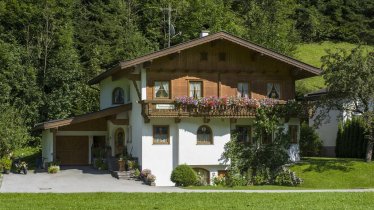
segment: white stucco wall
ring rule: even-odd
[[[224,146],[230,139],[230,123],[229,119],[211,119],[209,123],[204,123],[202,118],[187,118],[182,120],[179,124],[179,164],[185,163],[189,165],[216,165],[220,164],[220,160],[221,156],[224,151]],[[198,145],[197,142],[197,135],[196,135],[198,128],[203,125],[207,125],[212,129],[213,137],[213,145]]]
[[[156,177],[156,186],[172,186],[175,184],[170,181],[170,176],[173,169],[173,160],[177,155],[173,149],[174,144],[178,141],[177,135],[178,127],[171,118],[167,119],[163,118],[164,119],[152,119],[150,123],[144,124],[142,128],[143,133],[142,146],[142,169],[150,169]],[[169,125],[170,139],[170,144],[153,144],[153,125]]]
[[[122,78],[118,80],[114,81],[113,82],[111,77],[108,77],[100,82],[100,109],[110,108],[108,107],[117,106],[112,104],[112,93],[115,88],[118,87],[122,88],[124,91],[125,97],[124,95],[125,103],[129,102],[127,100],[128,96],[125,94],[129,92],[125,89],[131,87],[130,81],[125,78]],[[132,95],[130,90],[130,99]]]
[[[52,162],[53,160],[53,134],[49,129],[47,130],[43,130],[42,135],[42,157],[45,158],[44,162]]]
[[[323,146],[327,147],[332,146],[336,146],[336,140],[338,128],[339,120],[341,116],[342,116],[340,111],[336,110],[333,110],[329,112],[329,119],[324,120],[323,122],[316,130],[320,138],[323,142]],[[314,118],[310,118],[312,119],[309,119],[309,126],[314,126]],[[318,115],[318,111],[317,109],[317,113]]]

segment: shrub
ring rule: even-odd
[[[196,172],[189,166],[185,164],[184,164],[177,166],[172,172],[171,177],[171,181],[175,183],[178,186],[188,186],[196,184],[196,183],[198,180]]]
[[[197,181],[196,181],[195,185],[200,186],[204,186],[208,185],[207,180],[206,182],[206,177],[203,175],[199,173],[196,173],[197,177]]]
[[[364,158],[366,154],[366,149],[367,141],[365,138],[365,130],[363,121],[361,117],[354,117],[353,119],[347,120],[344,124],[339,122],[338,132],[336,142],[336,156],[346,158]]]
[[[213,179],[213,184],[216,186],[225,186],[226,184],[226,177],[221,175],[219,176],[215,176]]]
[[[138,168],[136,168],[133,174],[134,177],[140,178],[140,172]]]
[[[322,142],[319,137],[314,128],[313,127],[309,127],[306,123],[301,124],[300,135],[300,144],[299,142],[301,154],[303,156],[318,156],[322,148]]]
[[[271,181],[271,177],[269,168],[259,168],[258,170],[257,168],[256,174],[255,172],[251,178],[251,181],[253,185],[260,185],[269,184]]]
[[[226,185],[231,187],[238,186],[244,186],[248,184],[248,181],[246,176],[239,173],[235,173],[229,172],[225,180],[226,181]]]
[[[12,162],[10,158],[4,156],[1,160],[0,158],[0,168],[2,168],[4,170],[10,170],[11,168]]]
[[[296,176],[295,172],[293,172],[289,169],[285,167],[282,167],[278,172],[274,180],[274,184],[278,185],[287,186],[296,186],[302,183],[302,179]]]
[[[53,174],[58,173],[60,171],[60,167],[57,165],[50,165],[48,168],[48,173]]]

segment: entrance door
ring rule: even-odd
[[[60,160],[61,165],[88,165],[89,157],[89,140],[88,136],[57,136],[56,139],[56,158],[59,162]]]

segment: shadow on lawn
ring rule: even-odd
[[[303,172],[309,172],[313,171],[321,173],[322,172],[333,170],[338,170],[344,172],[348,172],[352,170],[353,170],[353,162],[355,161],[348,160],[344,160],[324,159],[318,159],[320,160],[312,159],[307,159],[297,165],[303,166],[304,165],[308,165],[310,166],[303,170]]]

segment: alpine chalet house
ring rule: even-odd
[[[43,129],[42,136],[43,157],[50,161],[58,160],[63,165],[87,165],[92,163],[93,148],[108,147],[112,157],[116,157],[125,152],[138,160],[141,169],[151,169],[156,178],[157,186],[171,186],[170,176],[173,168],[181,164],[187,164],[204,175],[208,182],[215,176],[224,173],[227,166],[222,164],[221,156],[224,151],[224,146],[230,139],[231,131],[237,129],[239,133],[239,140],[250,143],[252,139],[253,109],[232,109],[230,105],[213,108],[218,100],[221,104],[252,103],[255,99],[274,98],[285,101],[295,98],[295,81],[320,74],[320,70],[304,63],[247,41],[224,32],[220,32],[205,36],[146,55],[130,60],[121,62],[113,68],[106,71],[89,81],[90,85],[98,84],[100,88],[100,111],[66,119],[49,121],[36,125],[36,129]],[[298,160],[299,119],[291,118],[283,124],[292,134],[292,144],[290,155],[292,160]]]

